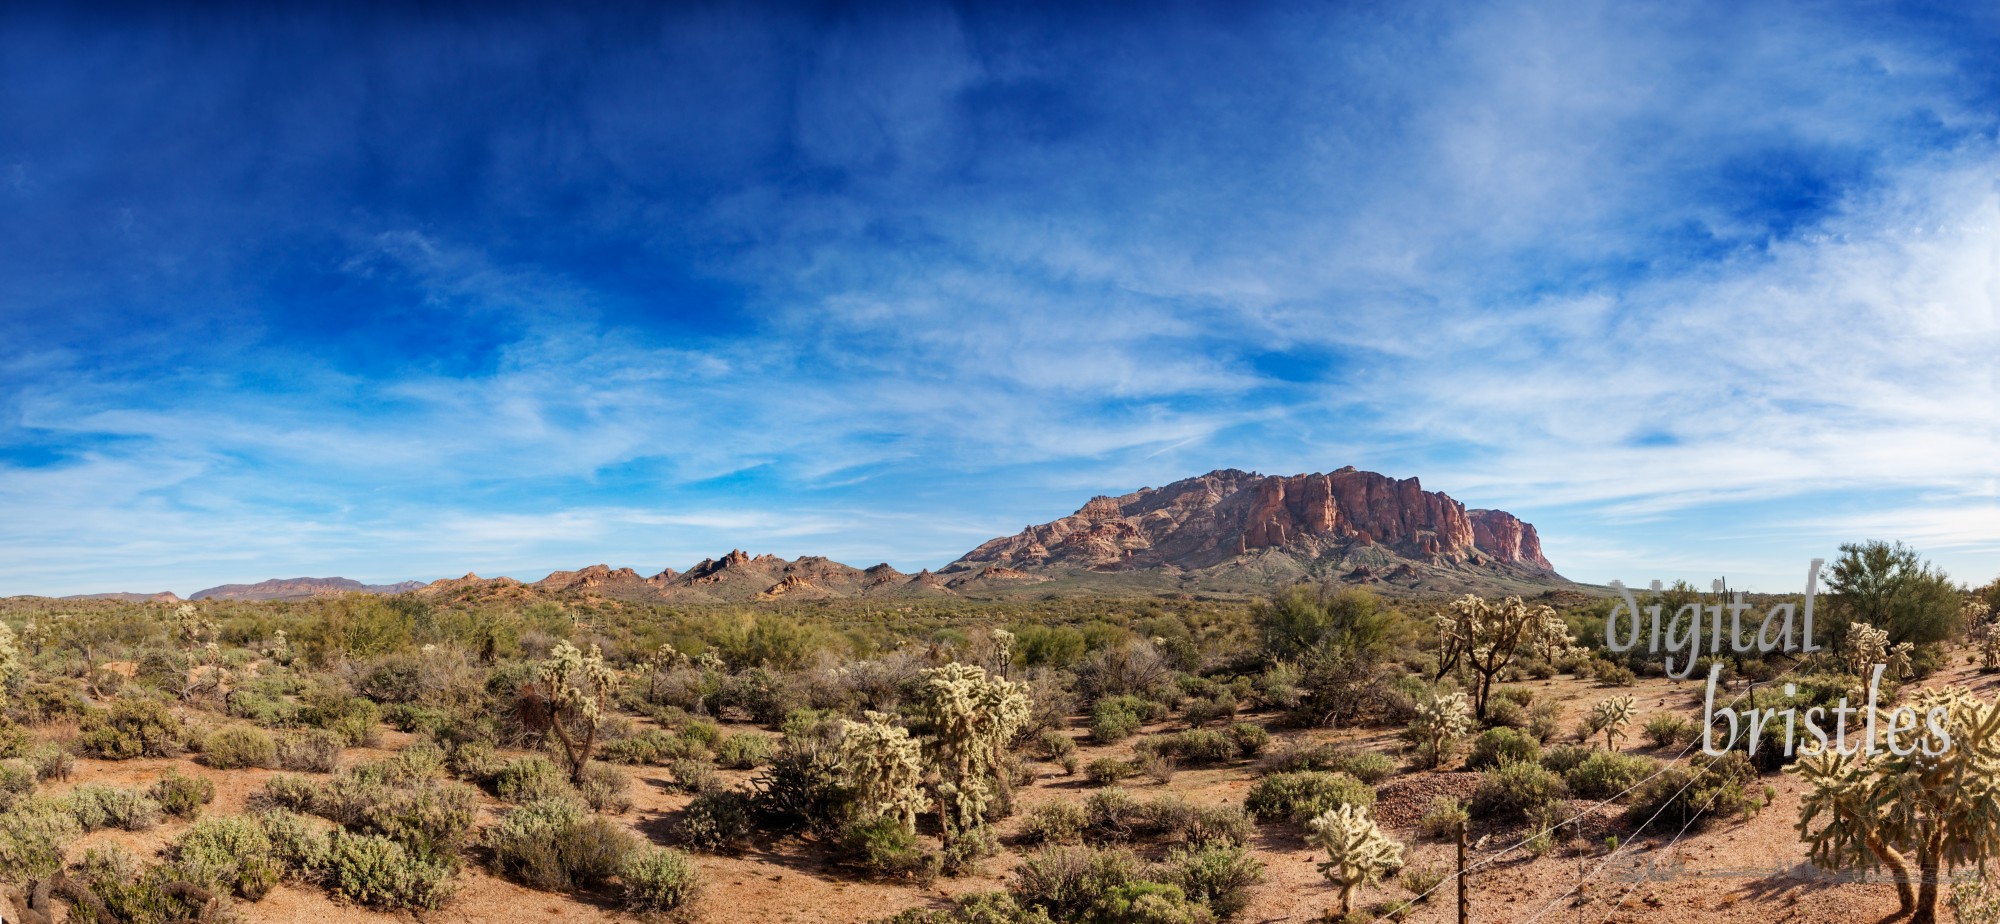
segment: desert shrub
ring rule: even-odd
[[[696,849],[713,852],[731,851],[739,847],[748,837],[752,827],[752,803],[749,794],[739,790],[723,789],[698,794],[681,813],[677,828],[682,842]]]
[[[160,806],[167,816],[179,819],[192,819],[200,813],[203,807],[213,801],[215,794],[214,784],[205,778],[186,776],[171,768],[155,782],[148,793]]]
[[[1599,683],[1607,686],[1620,687],[1633,686],[1636,682],[1636,676],[1633,670],[1624,665],[1610,662],[1602,662],[1595,672],[1595,678]]]
[[[1075,739],[1068,733],[1059,729],[1045,729],[1036,739],[1038,753],[1044,760],[1059,761],[1062,757],[1076,753],[1077,747]]]
[[[17,881],[47,878],[61,867],[64,854],[68,847],[83,832],[63,801],[43,798],[29,798],[0,814],[0,870]]]
[[[1334,742],[1315,745],[1294,745],[1267,754],[1262,761],[1267,772],[1275,773],[1307,771],[1317,771],[1345,773],[1371,785],[1378,783],[1394,774],[1397,769],[1396,761],[1378,752],[1354,750]]]
[[[712,761],[699,758],[686,758],[672,761],[668,767],[668,774],[675,788],[686,793],[697,794],[721,789],[725,786]]]
[[[22,758],[34,771],[38,781],[67,780],[73,771],[76,757],[62,746],[54,743],[42,743],[28,748]]]
[[[308,725],[339,734],[346,746],[371,746],[379,740],[380,707],[370,700],[327,689],[319,689],[306,694],[299,720]]]
[[[1263,727],[1247,723],[1236,723],[1230,727],[1228,732],[1240,755],[1245,758],[1253,758],[1259,755],[1268,744],[1271,736]]]
[[[850,862],[872,875],[886,877],[914,877],[924,882],[934,877],[942,865],[942,858],[925,850],[918,838],[894,815],[884,814],[849,822],[840,834],[839,845],[842,853]]]
[[[753,733],[738,733],[722,739],[716,745],[716,762],[722,767],[741,770],[753,769],[770,761],[774,751],[770,737]]]
[[[1563,709],[1561,703],[1554,701],[1543,701],[1536,704],[1530,708],[1526,730],[1540,742],[1547,743],[1559,733]]]
[[[181,720],[163,702],[137,697],[121,697],[107,710],[92,710],[82,720],[78,745],[86,754],[107,760],[123,760],[141,757],[171,757],[181,753],[187,743],[187,731]]]
[[[322,788],[321,783],[305,778],[286,775],[278,775],[267,779],[260,790],[251,794],[246,800],[248,806],[254,810],[272,809],[314,814]]]
[[[314,729],[284,735],[274,744],[277,767],[288,771],[329,773],[337,769],[343,749],[343,741],[337,734],[323,730]]]
[[[1219,918],[1228,919],[1241,912],[1248,904],[1250,889],[1264,879],[1264,865],[1241,845],[1214,845],[1192,850],[1175,850],[1168,855],[1161,870],[1162,878],[1181,889],[1187,898],[1203,903]]]
[[[446,756],[446,769],[454,776],[481,785],[489,785],[507,762],[499,756],[490,742],[482,741],[468,741],[456,744],[449,749]]]
[[[1023,909],[1011,894],[1004,892],[985,892],[961,895],[953,899],[953,906],[947,909],[911,908],[875,923],[877,924],[1056,924],[1045,912],[1039,909]]]
[[[1041,910],[1057,921],[1091,921],[1091,912],[1101,899],[1138,878],[1141,865],[1129,851],[1056,846],[1044,849],[1027,857],[1016,870],[1010,890],[1022,907]]]
[[[551,799],[575,799],[578,795],[569,782],[568,774],[547,758],[535,755],[514,760],[505,765],[493,778],[494,792],[502,799],[519,804],[524,804]]]
[[[1440,865],[1426,865],[1428,866],[1406,868],[1400,875],[1398,881],[1403,888],[1417,896],[1426,897],[1435,889],[1442,885],[1451,874],[1447,867]]]
[[[1426,836],[1438,838],[1454,836],[1459,827],[1466,823],[1469,817],[1465,806],[1456,800],[1446,796],[1436,796],[1419,820],[1419,830]]]
[[[34,768],[25,761],[17,760],[0,761],[0,812],[10,808],[18,801],[31,794],[37,786],[38,780]]]
[[[1061,800],[1043,804],[1030,811],[1023,825],[1023,834],[1030,842],[1053,844],[1073,844],[1081,842],[1085,830],[1089,822],[1089,817],[1083,807],[1074,802]]]
[[[21,721],[33,725],[41,725],[68,718],[80,718],[89,712],[89,703],[74,685],[68,682],[54,683],[30,683],[21,693],[15,704],[15,708]],[[116,694],[124,678],[116,673],[104,672],[110,675],[105,678],[95,694],[102,698]]]
[[[1266,776],[1253,785],[1246,798],[1245,807],[1256,820],[1265,821],[1285,819],[1301,822],[1343,805],[1354,805],[1364,808],[1373,806],[1376,796],[1373,788],[1346,774],[1320,771],[1297,771]]]
[[[1142,717],[1122,707],[1116,701],[1106,700],[1093,708],[1090,726],[1091,737],[1096,742],[1106,744],[1122,741],[1134,734],[1143,723]]]
[[[1655,763],[1647,758],[1606,751],[1594,751],[1588,758],[1564,774],[1565,784],[1574,795],[1585,798],[1606,799],[1618,795],[1636,783],[1653,769]]]
[[[1253,822],[1244,808],[1232,804],[1193,806],[1189,811],[1177,814],[1169,834],[1194,846],[1221,845],[1238,845],[1247,843],[1254,830]]]
[[[1479,735],[1467,760],[1468,769],[1483,770],[1505,763],[1538,761],[1540,757],[1540,746],[1532,736],[1512,728],[1491,728]]]
[[[381,712],[383,721],[396,730],[408,733],[434,734],[440,730],[450,721],[450,717],[441,709],[409,703],[396,703]]]
[[[1191,727],[1201,727],[1211,722],[1233,718],[1238,710],[1239,702],[1235,696],[1225,691],[1209,697],[1192,700],[1184,708],[1184,715]]]
[[[1484,720],[1485,725],[1490,728],[1502,727],[1516,729],[1526,729],[1531,721],[1529,711],[1519,703],[1512,700],[1495,698],[1489,701],[1487,714]]]
[[[1136,748],[1139,752],[1171,757],[1181,762],[1196,765],[1219,763],[1229,760],[1236,752],[1235,742],[1224,732],[1206,729],[1196,729],[1172,734],[1155,735],[1140,741]]]
[[[612,877],[636,846],[636,839],[622,827],[600,815],[591,814],[571,800],[549,799],[533,802],[516,809],[487,831],[486,840],[496,872],[537,889],[553,890],[594,887]]]
[[[1566,774],[1589,758],[1597,749],[1578,745],[1559,745],[1544,752],[1540,761],[1545,768],[1557,774]]]
[[[606,743],[600,747],[597,756],[608,762],[638,765],[668,763],[672,761],[706,754],[707,745],[684,734],[675,734],[662,729],[649,729],[638,734]]]
[[[285,868],[275,855],[269,838],[259,822],[248,816],[221,816],[199,820],[183,834],[170,851],[173,868],[186,880],[221,892],[231,892],[253,902],[259,900],[277,884]]]
[[[1517,686],[1507,686],[1497,688],[1492,692],[1493,702],[1507,701],[1524,708],[1531,706],[1535,698],[1535,692],[1531,687]]]
[[[145,865],[124,848],[115,844],[87,850],[83,858],[67,872],[67,897],[84,897],[72,903],[70,921],[113,922],[173,922],[209,920],[213,896],[198,886],[193,890],[185,889],[178,872],[169,865]]]
[[[222,729],[211,734],[203,740],[201,760],[205,765],[218,769],[266,768],[276,764],[276,745],[268,733],[255,727],[238,725]]]
[[[435,909],[443,906],[452,894],[452,867],[410,855],[397,841],[379,835],[357,834],[337,829],[329,837],[324,877],[325,885],[334,895],[359,904],[382,909]]]
[[[458,852],[465,843],[479,811],[475,790],[461,783],[432,781],[416,786],[390,788],[384,797],[361,809],[359,818],[351,824],[359,833],[382,835],[396,842],[415,858],[449,865],[455,864]]]
[[[1469,805],[1470,815],[1480,818],[1520,819],[1568,797],[1568,791],[1561,778],[1537,763],[1516,762],[1502,764],[1484,773]]]
[[[1675,713],[1664,712],[1656,714],[1647,721],[1642,728],[1643,734],[1652,746],[1659,748],[1686,744],[1694,740],[1697,734],[1697,729],[1694,721]]]
[[[1215,918],[1205,907],[1189,899],[1178,886],[1141,879],[1119,886],[1102,896],[1092,911],[1092,919],[1113,924],[1213,924]]]
[[[1089,838],[1096,840],[1125,841],[1151,825],[1152,820],[1144,805],[1123,788],[1112,786],[1094,793],[1085,800],[1083,806]]]
[[[628,777],[615,767],[599,763],[593,763],[585,767],[582,782],[575,788],[586,804],[595,811],[621,815],[632,807],[632,799],[629,793],[630,782]]]
[[[1085,775],[1090,781],[1099,785],[1111,785],[1136,775],[1140,769],[1132,762],[1112,757],[1103,757],[1092,760],[1085,768]]]
[[[110,827],[131,831],[149,830],[160,822],[163,810],[156,800],[136,789],[86,784],[72,788],[64,797],[81,827],[87,831]]]
[[[641,915],[662,915],[681,911],[691,904],[700,891],[700,873],[688,853],[668,848],[649,848],[637,851],[628,856],[619,870],[621,906],[628,912]]]
[[[1754,798],[1745,788],[1755,776],[1755,769],[1741,751],[1730,751],[1722,757],[1670,765],[1639,787],[1624,817],[1641,822],[1657,818],[1653,823],[1664,826],[1683,826],[1698,832],[1712,819],[1729,817],[1739,812]]]
[[[301,814],[281,809],[259,811],[256,817],[271,845],[272,856],[282,865],[287,875],[297,878],[316,878],[325,871],[331,854],[331,838],[328,830]]]

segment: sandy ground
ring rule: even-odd
[[[1512,828],[1474,827],[1470,895],[1473,922],[1880,922],[1892,919],[1897,900],[1888,883],[1823,883],[1795,875],[1805,853],[1795,830],[1800,785],[1788,774],[1764,776],[1777,791],[1776,801],[1753,818],[1726,820],[1677,839],[1678,829],[1631,831],[1615,806],[1599,809],[1584,822],[1588,842],[1580,851],[1570,840],[1537,858],[1504,850],[1524,833]],[[824,861],[824,848],[794,838],[759,841],[740,856],[697,855],[706,888],[693,919],[714,924],[862,924],[915,905],[944,906],[952,895],[1003,888],[1023,849],[1016,838],[1023,816],[1000,825],[1008,847],[974,875],[939,880],[928,888],[907,881],[869,881]],[[391,917],[450,922],[630,920],[615,910],[611,895],[539,893],[491,876],[475,860],[458,876],[458,895],[445,910],[420,915],[387,915],[343,905],[311,887],[284,885],[256,904],[238,903],[241,920],[274,924],[381,924]],[[1254,924],[1313,921],[1337,902],[1337,892],[1316,870],[1317,859],[1291,825],[1262,825],[1252,845],[1267,865],[1267,876],[1239,921]],[[211,812],[235,814],[272,771],[215,771],[185,760],[80,761],[70,782],[47,787],[58,794],[70,784],[148,785],[170,767],[212,779],[218,788]],[[1380,812],[1389,830],[1408,845],[1408,866],[1452,868],[1454,844],[1425,838],[1406,823],[1418,812],[1396,800],[1428,802],[1429,790],[1465,791],[1474,779],[1454,770],[1399,775],[1381,787]],[[1613,691],[1572,680],[1530,682],[1538,696],[1567,703],[1566,729],[1590,703],[1614,692],[1632,692],[1640,699],[1636,730],[1652,712],[1671,710],[1699,716],[1698,686],[1651,679],[1625,691]],[[1135,796],[1175,793],[1197,803],[1240,803],[1259,770],[1253,762],[1180,772],[1164,786],[1142,777],[1127,782]],[[634,809],[618,818],[642,837],[670,845],[673,815],[688,799],[668,788],[664,768],[622,768],[632,777]],[[1034,764],[1038,777],[1018,795],[1023,809],[1052,799],[1082,800],[1095,788],[1051,765]],[[153,856],[187,827],[174,822],[144,833],[94,832],[79,847],[118,842],[143,856]],[[1395,752],[1394,732],[1280,731],[1274,741],[1345,740],[1355,746]],[[1405,918],[1416,923],[1455,922],[1455,890],[1447,883]],[[1943,672],[1928,684],[1959,684],[1992,696],[2000,681],[1962,667]],[[1413,896],[1394,880],[1363,889],[1356,907]],[[409,737],[386,731],[381,749],[349,749],[349,764],[391,753]],[[1129,754],[1130,746],[1082,747],[1079,758]],[[1627,751],[1652,754],[1636,731],[1623,742]],[[1652,862],[1655,881],[1634,881],[1638,865]],[[1602,837],[1619,833],[1624,844],[1614,857]],[[481,825],[496,819],[505,806],[488,804]]]

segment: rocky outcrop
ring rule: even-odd
[[[534,589],[549,592],[588,592],[611,586],[635,588],[644,586],[647,582],[629,567],[613,569],[604,564],[597,564],[575,571],[554,571],[542,580],[527,585]]]
[[[68,600],[107,600],[132,603],[147,602],[175,603],[183,601],[178,595],[170,591],[155,593],[131,592],[115,592],[72,595],[58,598]]]
[[[1034,573],[1065,569],[1117,571],[1167,567],[1195,570],[1216,568],[1239,558],[1273,552],[1306,563],[1344,564],[1338,575],[1355,574],[1357,580],[1377,579],[1403,563],[1450,569],[1497,569],[1515,573],[1553,575],[1531,526],[1502,511],[1479,511],[1476,517],[1448,495],[1424,490],[1417,478],[1397,479],[1348,467],[1329,473],[1274,477],[1227,469],[1114,498],[1095,497],[1073,515],[985,543],[943,570],[948,574],[1002,567]]]
[[[1475,546],[1503,562],[1529,566],[1553,573],[1553,567],[1542,553],[1538,535],[1534,527],[1505,511],[1476,509],[1466,513],[1473,527]]]

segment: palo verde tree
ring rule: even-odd
[[[917,708],[933,734],[927,741],[928,763],[938,776],[936,805],[947,844],[984,825],[987,811],[996,798],[1006,800],[1008,784],[1004,774],[1006,746],[1031,717],[1032,703],[1024,685],[990,674],[982,667],[954,662],[921,672]]]
[[[517,715],[527,729],[551,733],[561,745],[570,770],[570,782],[580,785],[617,686],[619,674],[607,665],[595,644],[587,655],[567,642],[560,642],[536,669],[535,679],[523,686],[517,699]]]
[[[1944,709],[1951,745],[1938,754],[1926,754],[1921,746],[1902,756],[1886,750],[1871,756],[1826,749],[1803,758],[1793,767],[1810,788],[1803,798],[1797,827],[1813,862],[1830,870],[1853,866],[1887,869],[1896,882],[1903,913],[1913,913],[1912,924],[1934,924],[1942,870],[1985,863],[2000,846],[2000,704],[1982,701],[1959,689],[1921,691],[1914,700],[1918,714]]]
[[[1307,823],[1307,843],[1327,852],[1327,859],[1318,865],[1319,871],[1340,889],[1340,911],[1343,916],[1352,912],[1354,896],[1359,887],[1375,882],[1401,866],[1403,846],[1381,830],[1365,809],[1353,804],[1344,804],[1312,819]]]
[[[1948,640],[1960,629],[1960,595],[1946,574],[1922,559],[1913,548],[1878,541],[1841,546],[1841,556],[1832,563],[1827,578],[1830,617],[1827,626],[1834,641],[1845,640],[1845,623],[1863,622],[1887,632],[1889,644],[1904,643],[1920,646]]]
[[[1371,653],[1393,642],[1400,631],[1401,618],[1397,612],[1384,607],[1380,598],[1364,589],[1339,589],[1302,583],[1283,589],[1254,604],[1252,615],[1262,637],[1266,653],[1274,661],[1299,659],[1331,647],[1359,654]]]
[[[1566,648],[1571,642],[1566,625],[1550,606],[1529,607],[1518,596],[1509,596],[1496,605],[1468,593],[1434,615],[1441,648],[1438,680],[1463,665],[1471,676],[1475,715],[1483,721],[1486,716],[1488,701],[1496,679],[1523,648],[1547,650],[1559,646]]]

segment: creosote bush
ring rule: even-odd
[[[511,812],[487,832],[486,845],[492,850],[495,871],[531,887],[550,891],[597,886],[612,877],[638,845],[632,834],[603,816],[590,813],[571,800],[550,799],[530,803]]]
[[[82,720],[78,745],[87,755],[106,760],[123,760],[145,757],[160,758],[178,756],[187,744],[187,731],[181,720],[163,702],[137,697],[120,697],[106,710],[92,710]]]
[[[281,736],[275,744],[276,765],[283,770],[302,772],[330,773],[337,769],[344,746],[344,740],[335,733],[318,729],[312,729]]]
[[[1475,817],[1509,820],[1524,818],[1568,797],[1569,793],[1562,779],[1539,764],[1518,762],[1503,764],[1484,773],[1469,805],[1470,814]]]
[[[648,916],[670,914],[683,911],[691,905],[700,891],[699,872],[690,856],[682,851],[666,848],[645,848],[628,856],[619,870],[621,906],[628,912]]]
[[[252,726],[233,726],[214,732],[203,740],[201,760],[205,765],[218,769],[267,768],[277,764],[277,747],[269,734]]]
[[[1271,774],[1257,781],[1246,797],[1245,808],[1258,821],[1289,820],[1302,823],[1335,808],[1346,805],[1368,808],[1374,805],[1376,797],[1373,788],[1346,774],[1316,771]]]
[[[215,788],[212,782],[203,777],[182,775],[177,769],[170,769],[155,782],[148,793],[168,816],[179,819],[191,819],[198,815],[205,806],[214,800]]]

